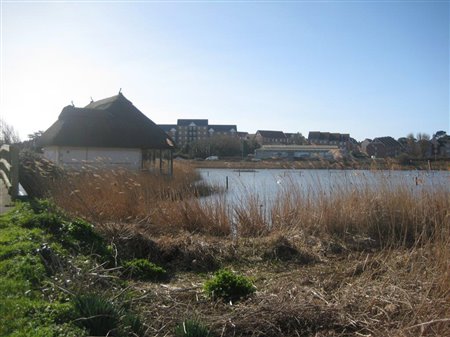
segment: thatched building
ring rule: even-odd
[[[141,169],[153,169],[172,174],[173,170],[173,156],[174,144],[170,137],[159,127],[131,103],[122,93],[115,96],[97,101],[93,101],[82,109],[72,105],[64,107],[58,119],[48,130],[43,133],[39,143],[43,148],[45,157],[58,164],[75,168],[79,168],[86,165],[117,167],[136,170]]]

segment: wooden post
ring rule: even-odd
[[[169,161],[170,159],[169,168],[170,168],[169,171],[170,169],[169,175],[172,176],[173,176],[173,150],[169,150],[170,152],[170,157]]]
[[[10,146],[10,157],[11,169],[10,174],[11,188],[10,193],[12,200],[16,199],[18,195],[19,185],[19,152],[18,148],[14,146]]]
[[[226,176],[226,190],[228,190],[229,185],[228,176]]]
[[[159,152],[159,165],[160,175],[162,172],[162,164],[163,166],[162,159],[162,149],[160,149]]]

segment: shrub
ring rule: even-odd
[[[204,286],[204,291],[210,296],[214,298],[222,298],[225,300],[237,300],[252,294],[255,290],[254,286],[249,279],[244,276],[234,274],[234,273],[227,269],[224,269],[217,271],[214,277],[206,282]]]
[[[206,337],[210,336],[210,333],[206,326],[205,326],[196,320],[190,320],[188,319],[177,325],[175,329],[175,336],[178,337]]]
[[[150,280],[160,280],[164,278],[167,274],[166,270],[159,266],[145,259],[135,259],[125,263],[124,266],[126,269],[126,271],[130,276],[132,278],[145,281]]]

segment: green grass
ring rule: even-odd
[[[175,331],[175,336],[178,337],[210,337],[211,335],[207,327],[197,320],[187,319],[181,323],[176,326]]]
[[[58,279],[64,278],[72,272],[72,278],[79,277],[79,271],[109,260],[110,254],[106,243],[93,229],[92,225],[82,220],[72,219],[47,200],[19,204],[10,212],[0,217],[0,336],[79,337],[90,335],[105,335],[113,331],[114,336],[143,335],[143,326],[139,318],[128,308],[110,301],[103,295],[76,295],[55,285]],[[87,284],[77,284],[74,289],[85,292]],[[119,279],[111,291],[120,290]],[[107,289],[112,283],[102,286]]]
[[[37,201],[32,204],[20,203],[8,213],[0,217],[0,336],[82,336],[86,335],[86,331],[71,322],[76,317],[73,305],[69,303],[63,303],[55,299],[63,297],[53,293],[52,300],[42,292],[53,274],[61,267],[54,264],[76,255],[85,253],[85,249],[89,247],[92,252],[107,252],[106,246],[98,235],[93,232],[92,226],[79,220],[72,221],[48,201]]]

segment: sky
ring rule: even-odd
[[[383,136],[403,137],[410,133],[426,133],[431,135],[439,130],[450,131],[449,88],[450,71],[449,1],[149,1],[26,1],[0,0],[1,28],[0,106],[1,118],[16,129],[24,141],[30,133],[46,130],[56,121],[63,107],[72,104],[81,108],[92,101],[116,95],[120,90],[139,109],[157,124],[174,124],[181,118],[207,118],[211,124],[236,124],[239,131],[276,130],[301,133],[306,136],[310,130],[346,133],[358,140]]]

